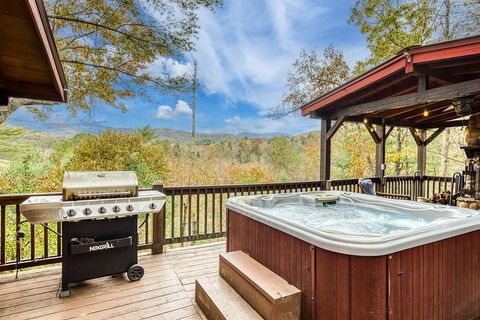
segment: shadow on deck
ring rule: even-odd
[[[87,281],[71,286],[71,296],[63,299],[57,298],[57,291],[60,284],[61,274],[61,268],[57,267],[41,270],[21,272],[18,279],[14,280],[15,274],[0,275],[0,319],[67,319],[81,317],[85,319],[142,319],[146,318],[159,319],[202,319],[201,313],[194,302],[194,286],[195,278],[199,276],[218,273],[218,254],[225,251],[225,242],[208,245],[172,250],[162,255],[141,255],[139,259],[140,263],[145,269],[145,276],[139,282],[129,282],[124,275],[118,278],[106,277]]]

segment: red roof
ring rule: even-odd
[[[417,83],[408,79],[415,75],[416,68],[421,66],[442,72],[447,76],[451,74],[452,79],[460,77],[468,81],[474,77],[478,77],[480,73],[480,35],[428,45],[408,47],[401,51],[398,55],[322,96],[308,103],[302,107],[302,116],[318,110],[322,111],[333,108],[349,106],[375,100],[379,100],[398,95],[399,92],[413,92],[417,90]],[[458,72],[451,73],[452,68],[464,68]],[[439,87],[441,79],[433,79],[434,81],[439,80],[440,82],[431,84],[435,87]],[[473,69],[468,67],[474,65]],[[455,64],[449,62],[459,62]],[[379,83],[383,83],[380,88]]]

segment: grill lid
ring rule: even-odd
[[[99,171],[97,172],[65,172],[63,182],[63,201],[109,198],[130,197],[134,197],[138,196],[138,182],[136,174],[131,171]]]

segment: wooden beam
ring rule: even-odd
[[[451,110],[434,115],[429,115],[428,117],[424,117],[417,120],[415,122],[419,123],[420,125],[426,123],[437,122],[441,122],[451,120],[458,118],[461,118],[461,116],[457,115],[455,111],[456,110]]]
[[[390,109],[396,109],[436,102],[439,101],[452,100],[461,97],[470,96],[480,94],[480,79],[473,80],[441,87],[423,91],[385,99],[366,103],[354,106],[336,109],[326,114],[330,118],[336,119],[345,115],[350,116],[366,114],[378,111]]]
[[[426,75],[420,75],[418,78],[418,92],[423,92],[428,90],[429,88],[429,77]]]
[[[385,134],[385,139],[387,139],[393,131],[395,127],[393,126],[391,126]]]
[[[463,78],[449,73],[438,69],[432,69],[427,66],[423,65],[414,65],[414,72],[420,74],[418,75],[423,75],[432,77],[442,81],[442,82],[450,84],[464,81],[464,79]]]
[[[422,138],[420,137],[421,133],[422,130],[418,130],[413,128],[411,128],[409,129],[411,133],[413,138],[414,138],[415,142],[418,145],[416,146],[420,146],[424,145],[424,142]]]
[[[440,128],[438,129],[424,141],[425,146],[427,146],[437,137],[444,131],[447,129],[445,128]]]
[[[331,120],[327,119],[321,119],[320,138],[321,142],[320,149],[320,180],[325,181],[330,180],[331,166],[331,140],[327,139],[327,135],[330,130],[331,126]]]
[[[384,119],[386,126],[405,127],[403,128],[417,127],[417,124],[411,121],[398,120],[394,120]],[[363,122],[366,117],[367,119],[370,124],[381,125],[383,120],[379,118],[374,118],[359,116],[354,116],[352,117],[348,117],[346,121],[356,122],[361,123],[359,122]]]
[[[375,129],[371,123],[369,122],[364,122],[365,125],[368,131],[372,138],[377,144],[381,142],[381,138],[378,135]]]
[[[411,113],[405,114],[401,117],[401,118],[405,120],[416,121],[419,119],[423,119],[426,118],[423,113],[426,109],[430,115],[438,112],[439,111],[443,112],[448,106],[445,105],[445,102],[442,102],[441,105],[435,104],[436,103],[426,106],[422,106],[413,108]]]
[[[330,140],[335,134],[341,126],[342,125],[346,118],[346,116],[344,116],[336,120],[334,124],[330,129],[327,134],[327,140]]]
[[[322,117],[321,113],[317,110],[315,111],[314,111],[310,113],[309,114],[309,118],[312,119],[322,119]]]
[[[405,76],[401,72],[393,79],[389,78],[388,81],[381,81],[378,83],[373,84],[371,88],[364,93],[360,92],[353,97],[342,102],[342,105],[350,105],[354,104],[358,101],[372,100],[372,97],[382,96],[386,91],[395,89],[396,94],[398,92],[398,88],[393,88],[400,84],[404,84],[406,80]]]
[[[439,122],[435,123],[431,123],[420,126],[420,128],[426,129],[439,128],[459,127],[467,126],[468,122],[468,120],[454,120],[456,121]]]
[[[0,95],[0,111],[4,112],[7,111],[7,107],[5,106],[8,106],[9,102],[9,98],[8,96]],[[1,110],[4,109],[6,110]],[[3,107],[4,106],[6,107]]]
[[[451,127],[459,127],[466,126],[468,120],[461,120],[443,121],[423,123],[422,124],[411,121],[395,120],[391,120],[385,119],[386,126],[405,128],[430,129],[434,129],[442,127],[448,128]],[[348,117],[346,121],[351,122],[359,123],[363,123],[364,117],[354,116],[356,117]],[[373,118],[368,118],[368,120],[371,124],[380,125],[382,123],[381,119]]]

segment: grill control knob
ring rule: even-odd
[[[88,216],[88,214],[89,216],[92,212],[90,208],[86,208],[83,210],[83,214]]]
[[[70,209],[67,211],[67,215],[70,217],[74,217],[76,215],[76,211],[72,209]]]
[[[115,206],[112,208],[113,212],[117,213],[121,211],[119,210],[121,210],[119,206]]]
[[[98,210],[99,213],[102,214],[106,213],[106,211],[105,207],[100,207]]]
[[[134,209],[133,205],[129,204],[128,206],[127,204],[126,210],[130,212],[134,210]]]
[[[151,203],[149,206],[149,208],[153,210],[157,208],[156,207],[155,203]]]

